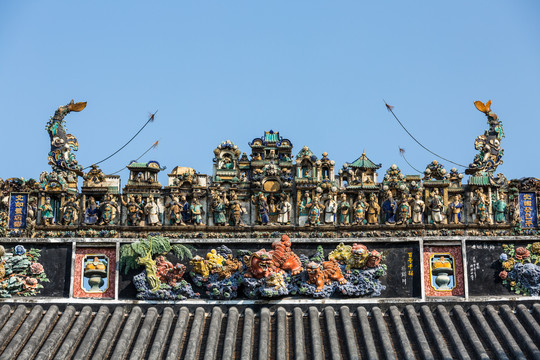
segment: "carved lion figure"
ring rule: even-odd
[[[314,262],[311,262],[306,265],[306,269],[308,276],[308,283],[312,284],[316,286],[316,292],[321,292],[324,288],[325,285],[331,284],[332,281],[337,281],[341,284],[345,284],[347,281],[344,277],[338,262],[334,260],[324,262],[320,265]]]
[[[156,259],[157,276],[161,282],[166,283],[171,286],[175,286],[176,284],[181,281],[183,276],[185,272],[186,267],[182,264],[177,263],[174,267],[172,263],[165,259],[164,256],[158,256]]]
[[[272,253],[265,250],[266,249],[262,249],[255,252],[248,256],[247,254],[244,258],[244,261],[248,269],[244,277],[252,277],[258,279],[269,276],[273,272],[279,269],[275,265],[272,258]]]
[[[272,245],[273,250],[272,253],[272,259],[276,267],[282,270],[292,271],[291,272],[292,275],[297,275],[303,271],[299,257],[291,250],[291,243],[289,237],[283,234],[280,241],[275,241]]]
[[[278,290],[281,288],[286,288],[286,284],[284,280],[283,275],[281,272],[274,272],[270,274],[269,275],[266,280],[266,286],[268,287],[272,287],[276,290]]]
[[[207,265],[205,260],[202,257],[197,255],[191,259],[190,264],[193,268],[193,272],[200,275],[205,279],[209,277],[210,271]]]
[[[354,268],[365,268],[366,266],[373,267],[377,266],[380,262],[381,258],[381,254],[376,251],[373,252],[373,259],[369,263],[369,258],[371,253],[368,251],[367,247],[361,244],[354,243],[352,246],[341,243],[336,247],[336,249],[331,252],[328,257],[331,260],[335,260],[341,263],[346,265],[346,270],[349,271]],[[369,266],[368,263],[372,265],[374,266]]]

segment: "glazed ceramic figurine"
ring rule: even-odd
[[[208,266],[207,265],[206,260],[202,258],[203,257],[197,255],[190,260],[190,265],[192,266],[192,270],[195,274],[199,274],[204,278],[202,279],[207,279],[210,274],[210,270]]]
[[[192,221],[194,225],[204,225],[202,215],[203,217],[203,208],[199,201],[199,199],[195,197],[190,207],[191,217]]]
[[[290,223],[290,219],[292,208],[292,206],[289,201],[289,197],[288,195],[283,193],[280,198],[280,202],[278,204],[278,209],[279,213],[278,218],[278,223],[282,225],[286,225]]]
[[[211,207],[213,214],[214,225],[219,225],[223,226],[228,225],[226,215],[227,206],[229,203],[224,193],[222,198],[218,193],[214,193],[212,202]]]
[[[269,222],[269,207],[266,198],[262,192],[257,195],[257,196],[253,195],[252,197],[252,201],[255,205],[257,209],[257,220],[260,225],[267,225]]]
[[[419,194],[416,194],[415,197],[412,208],[412,223],[415,224],[422,224],[423,222],[423,216],[425,209],[425,204],[423,200],[421,198]]]
[[[314,199],[308,206],[308,221],[306,222],[306,226],[312,226],[319,225],[320,223],[320,216],[321,212],[320,201],[320,196],[317,194]]]
[[[300,274],[303,270],[300,259],[291,249],[291,241],[287,235],[282,235],[280,241],[275,241],[272,245],[273,250],[272,253],[272,260],[276,268],[287,271],[291,271],[291,275],[295,275]]]
[[[272,257],[272,253],[268,252],[264,249],[254,252],[250,255],[245,255],[243,260],[248,270],[243,276],[247,278],[251,278],[260,279],[264,277],[268,277],[271,273],[277,270],[273,262]]]
[[[475,203],[476,207],[476,222],[479,224],[486,224],[488,221],[487,204],[487,200],[485,195],[481,189],[476,189],[475,193],[476,195]]]
[[[97,224],[99,217],[99,209],[95,200],[94,197],[90,197],[88,201],[88,205],[85,212],[85,218],[84,223],[88,225],[93,225]]]
[[[68,199],[64,205],[62,211],[63,215],[62,216],[62,224],[65,225],[75,225],[78,219],[78,203],[76,197],[72,195],[68,197]]]
[[[398,220],[397,224],[408,224],[411,218],[411,207],[409,203],[409,197],[407,193],[403,192],[401,195],[401,199],[398,208]]]
[[[384,215],[384,223],[387,224],[395,224],[395,220],[396,210],[397,207],[396,202],[393,198],[392,192],[389,190],[386,194],[387,199],[383,202],[382,206],[382,210]]]
[[[74,135],[67,134],[63,126],[65,116],[72,111],[77,112],[82,111],[86,106],[86,102],[74,103],[72,99],[69,104],[59,107],[49,121],[46,128],[49,134],[50,138],[51,149],[48,156],[49,162],[55,171],[73,171],[79,175],[83,175],[82,170],[82,166],[77,163],[73,152],[78,150],[78,142]]]
[[[380,206],[379,206],[377,201],[377,197],[374,193],[372,194],[371,194],[367,210],[367,223],[371,225],[374,225],[378,223],[378,215],[380,210]]]
[[[182,216],[183,222],[187,224],[188,223],[191,221],[191,214],[190,205],[186,199],[186,196],[182,195],[180,198],[180,204],[182,208]]]
[[[167,206],[169,210],[169,221],[170,225],[180,225],[184,226],[186,225],[183,220],[182,211],[183,213],[183,208],[178,199],[178,196],[173,196],[171,201]]]
[[[347,200],[346,194],[342,193],[344,194],[341,194],[341,200],[338,207],[338,221],[339,225],[350,225],[350,218],[351,208],[350,204]]]
[[[337,261],[333,260],[329,260],[320,264],[313,262],[308,263],[306,266],[306,271],[308,275],[308,283],[316,286],[315,292],[321,292],[324,288],[325,285],[330,285],[332,281],[336,281],[340,284],[346,284],[347,280],[345,279]]]
[[[453,201],[449,204],[450,222],[454,224],[460,224],[462,215],[463,203],[461,200],[461,196],[458,194],[453,197]]]
[[[55,224],[53,210],[51,203],[51,198],[47,197],[44,204],[39,207],[41,211],[41,219],[42,225],[47,226]]]
[[[310,192],[309,191],[305,191],[304,196],[303,196],[300,204],[299,205],[299,216],[307,216],[308,214],[310,205],[312,201],[310,196]]]
[[[230,218],[229,222],[231,226],[243,226],[242,215],[246,212],[244,208],[242,207],[240,202],[237,197],[237,195],[233,192],[231,196],[231,200],[229,204],[230,210]]]
[[[357,199],[357,201],[353,204],[354,212],[354,216],[353,223],[357,225],[363,225],[365,221],[366,209],[367,206],[363,193],[359,193]]]
[[[118,210],[117,209],[117,203],[113,199],[112,195],[108,194],[109,195],[105,195],[105,199],[100,205],[100,217],[101,221],[100,221],[99,225],[110,225],[114,224]]]
[[[487,118],[489,127],[483,134],[477,137],[474,144],[475,148],[479,153],[475,156],[474,160],[465,171],[466,174],[479,175],[488,175],[491,183],[503,184],[502,179],[494,178],[493,174],[497,167],[503,163],[502,158],[504,151],[501,147],[501,142],[505,135],[503,129],[502,124],[495,113],[491,112],[491,100],[484,104],[480,101],[475,101],[475,105],[477,109],[485,114]]]
[[[123,205],[127,207],[127,226],[139,226],[142,218],[143,211],[140,204],[136,202],[134,195],[129,195],[127,202],[122,198],[121,200]]]
[[[334,196],[330,195],[329,199],[326,201],[325,208],[324,213],[325,211],[325,224],[334,224],[336,216],[337,206]]]
[[[146,203],[144,207],[144,211],[146,215],[146,220],[148,225],[152,226],[156,226],[159,225],[159,208],[157,204],[154,199],[153,195],[149,195],[149,196]]]
[[[436,188],[430,193],[430,199],[429,206],[431,213],[431,219],[433,224],[439,224],[443,223],[444,219],[444,206],[442,198],[439,194],[439,190]]]
[[[507,221],[506,216],[508,207],[506,202],[504,200],[504,195],[503,193],[499,193],[497,201],[496,200],[493,204],[494,220],[496,223],[504,223]]]

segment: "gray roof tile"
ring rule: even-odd
[[[540,358],[538,345],[540,338],[540,304],[525,300],[523,303],[505,302],[488,304],[464,302],[444,305],[439,303],[382,305],[377,306],[369,305],[354,307],[337,303],[333,305],[318,304],[280,305],[276,308],[267,306],[263,303],[214,306],[210,304],[180,306],[166,304],[150,306],[142,303],[129,309],[118,305],[89,306],[77,305],[5,305],[0,308],[0,359],[143,359],[294,359],[536,359]]]

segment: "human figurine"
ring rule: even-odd
[[[242,215],[246,212],[244,208],[242,206],[235,192],[231,192],[231,201],[229,202],[230,214],[229,224],[232,226],[244,226],[242,219]]]
[[[277,219],[278,223],[282,225],[286,225],[290,223],[290,217],[292,209],[292,205],[289,201],[289,197],[288,195],[283,193],[280,198],[280,202],[278,204],[278,210],[279,214]]]
[[[109,225],[114,224],[116,217],[117,213],[117,209],[118,205],[112,196],[113,195],[107,194],[104,200],[100,205],[100,221],[99,225]]]
[[[384,223],[387,224],[395,224],[395,218],[397,205],[395,199],[394,201],[392,193],[389,189],[386,193],[386,199],[383,203],[382,205],[382,209],[384,217]]]
[[[234,166],[232,159],[227,156],[224,156],[221,161],[220,165],[220,169],[232,169]]]
[[[365,201],[364,195],[363,193],[359,193],[356,200],[353,205],[354,212],[353,219],[353,223],[356,225],[363,225],[365,221],[366,211],[366,209],[367,205]]]
[[[203,221],[203,208],[198,198],[196,197],[195,197],[190,207],[190,216],[193,224],[196,225],[204,225]]]
[[[435,224],[439,224],[443,223],[444,219],[444,212],[445,214],[444,204],[442,198],[439,193],[439,190],[436,188],[431,192],[430,197],[429,208],[431,212],[431,221]]]
[[[476,207],[476,222],[479,224],[485,224],[488,222],[487,201],[486,197],[482,190],[480,189],[476,189],[475,194],[476,194],[476,198],[474,202],[474,203]]]
[[[316,194],[313,200],[309,205],[308,216],[308,220],[306,224],[306,226],[312,226],[319,225],[320,223],[320,215],[321,211],[320,204],[320,195]]]
[[[228,201],[224,193],[222,198],[216,191],[213,195],[211,206],[211,210],[213,211],[213,215],[214,225],[218,225],[223,226],[228,225],[226,219],[226,212]]]
[[[375,193],[372,193],[368,204],[367,213],[367,223],[370,225],[374,225],[378,223],[378,215],[380,210],[380,206],[378,204],[377,197]]]
[[[180,204],[182,208],[182,218],[184,223],[186,224],[190,223],[191,219],[191,211],[189,202],[187,200],[185,195],[182,195],[180,198]]]
[[[129,195],[127,202],[122,197],[121,200],[122,204],[127,207],[127,226],[139,226],[140,222],[141,222],[142,218],[143,211],[140,204],[136,202],[134,195]]]
[[[401,195],[401,199],[399,203],[397,212],[398,218],[397,224],[408,224],[411,218],[411,207],[409,203],[409,195],[405,192],[404,191]]]
[[[265,196],[262,192],[257,195],[258,196],[253,195],[252,198],[252,202],[256,205],[257,211],[258,217],[257,215],[257,220],[260,225],[267,225],[269,222],[269,207]]]
[[[423,222],[423,216],[425,209],[425,204],[423,200],[421,198],[419,194],[416,194],[413,202],[412,209],[412,223],[415,224],[422,224]]]
[[[159,225],[159,208],[157,204],[154,200],[154,198],[152,194],[150,194],[145,205],[144,206],[144,212],[146,216],[146,220],[147,224],[151,226],[155,226]]]
[[[335,223],[337,208],[337,204],[334,198],[331,194],[326,202],[324,211],[325,215],[324,220],[325,224],[333,224]]]
[[[169,208],[169,224],[172,225],[180,225],[185,226],[186,224],[184,223],[182,214],[183,208],[178,199],[178,196],[174,195],[173,196],[171,202],[170,201],[167,205],[168,210]]]
[[[51,198],[47,197],[44,204],[39,207],[41,211],[41,221],[44,226],[49,226],[54,224],[54,216],[53,209],[51,203]]]
[[[95,197],[90,197],[88,201],[88,205],[85,212],[85,216],[84,223],[88,225],[93,225],[97,224],[99,217],[100,211],[94,198]]]
[[[299,205],[299,225],[304,225],[307,221],[308,214],[309,212],[309,208],[311,205],[312,200],[310,196],[310,192],[306,190]]]
[[[338,224],[341,225],[350,225],[350,220],[351,206],[349,202],[347,201],[347,197],[345,193],[342,193],[340,197],[340,202],[338,206],[337,213],[338,211]]]
[[[270,196],[269,199],[268,203],[269,207],[269,215],[270,223],[275,224],[277,223],[277,218],[279,214],[276,201],[274,196]]]
[[[248,180],[247,176],[245,172],[242,172],[240,176],[240,182],[248,182]]]
[[[507,220],[506,216],[508,207],[506,202],[504,200],[504,196],[503,192],[498,194],[498,199],[493,203],[494,221],[497,223],[505,223]]]
[[[463,207],[463,203],[461,200],[461,195],[458,194],[453,197],[453,201],[448,205],[450,218],[450,223],[456,224],[460,224],[462,222],[461,220]]]
[[[68,197],[68,198],[62,209],[62,224],[65,225],[75,225],[78,219],[78,204],[77,200],[75,196],[72,195]]]

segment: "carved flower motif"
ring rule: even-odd
[[[532,244],[531,249],[532,253],[537,254],[539,254],[540,252],[540,242],[536,242]]]
[[[514,263],[513,259],[510,259],[502,263],[503,268],[507,271],[508,271],[512,270]]]
[[[520,247],[515,250],[515,255],[516,259],[521,260],[528,258],[530,255],[529,251],[525,248],[524,247]]]
[[[39,263],[33,263],[32,265],[31,263],[30,269],[32,273],[33,274],[37,275],[43,273],[44,269],[42,265]]]
[[[26,249],[21,245],[16,245],[14,249],[14,253],[17,255],[24,255],[26,253]]]
[[[37,288],[38,284],[38,280],[34,278],[28,277],[24,280],[24,284],[25,288],[29,289],[33,289]]]
[[[503,280],[505,280],[506,279],[508,275],[507,271],[502,271],[499,273],[499,277]]]

